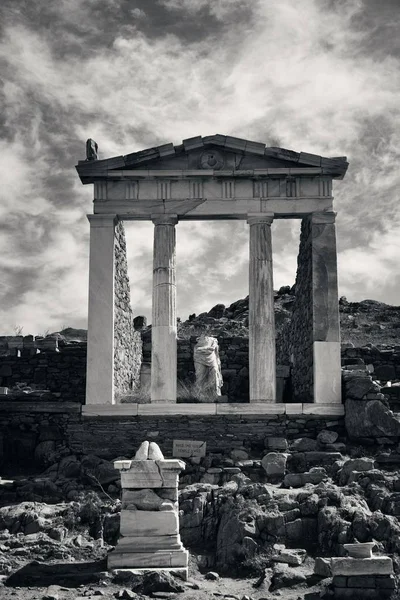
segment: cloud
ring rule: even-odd
[[[75,0],[50,3],[39,0],[33,4],[5,0],[1,52],[4,76],[1,153],[2,161],[0,266],[3,270],[1,316],[4,328],[17,322],[33,332],[68,324],[84,325],[86,319],[88,235],[89,227],[84,213],[92,212],[90,186],[81,187],[73,166],[84,157],[84,141],[91,136],[99,143],[101,157],[123,154],[168,141],[179,143],[183,138],[219,132],[290,148],[326,155],[348,155],[351,165],[345,179],[335,183],[341,287],[351,298],[374,294],[377,299],[396,299],[400,283],[394,268],[398,255],[397,236],[400,142],[398,126],[399,57],[395,39],[387,34],[388,23],[398,21],[395,3],[386,3],[379,11],[371,0],[305,0],[298,4],[289,0],[218,0],[164,0],[132,3],[127,0]],[[247,226],[242,223],[184,223],[177,225],[180,316],[203,310],[218,302],[229,303],[247,294]],[[152,225],[135,223],[127,225],[132,301],[135,312],[150,312]],[[294,283],[299,223],[274,225],[275,286]],[[380,283],[372,287],[371,278]]]

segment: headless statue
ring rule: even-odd
[[[221,365],[218,348],[218,342],[216,338],[202,334],[198,339],[194,351],[194,362],[196,378],[196,385],[198,398],[203,402],[214,402],[221,393],[221,388],[223,384],[223,380],[221,370]]]
[[[97,160],[98,158],[98,145],[93,139],[89,138],[86,142],[86,160],[89,161]]]

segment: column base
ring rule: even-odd
[[[109,570],[116,568],[144,568],[156,567],[164,569],[178,567],[187,568],[189,554],[187,550],[180,550],[168,549],[148,551],[138,551],[138,548],[133,546],[131,550],[124,549],[122,552],[117,545],[116,549],[109,554],[107,564]]]
[[[340,342],[326,342],[316,341],[313,345],[313,377],[314,403],[319,404],[341,404],[341,382],[342,378],[341,373],[341,353]]]

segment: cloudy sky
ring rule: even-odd
[[[394,0],[139,0],[2,0],[0,57],[4,84],[1,97],[0,304],[1,334],[12,333],[15,326],[22,326],[24,334],[58,330],[65,326],[86,327],[87,311],[88,249],[89,225],[85,215],[91,212],[92,186],[82,186],[73,166],[85,156],[85,140],[90,136],[98,142],[101,158],[124,154],[167,142],[180,143],[183,138],[220,133],[327,156],[347,155],[350,165],[346,178],[334,185],[338,235],[340,294],[351,300],[372,298],[400,305],[400,128],[400,1]],[[247,294],[248,234],[245,223],[179,223],[178,228],[178,314],[185,319],[190,312],[201,312],[220,302],[228,304]],[[133,313],[150,315],[152,225],[127,223],[127,232]],[[273,224],[275,288],[294,283],[299,225],[297,221]]]

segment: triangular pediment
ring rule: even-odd
[[[274,147],[268,147],[264,144],[234,137],[217,134],[204,137],[199,136],[183,140],[182,144],[175,146],[170,143],[125,155],[103,160],[92,160],[80,161],[76,168],[83,183],[90,183],[104,174],[109,177],[112,171],[157,170],[211,170],[215,172],[227,170],[232,171],[241,171],[262,169],[313,168],[321,168],[321,173],[336,178],[343,178],[348,165],[345,157],[327,158],[317,155]]]

